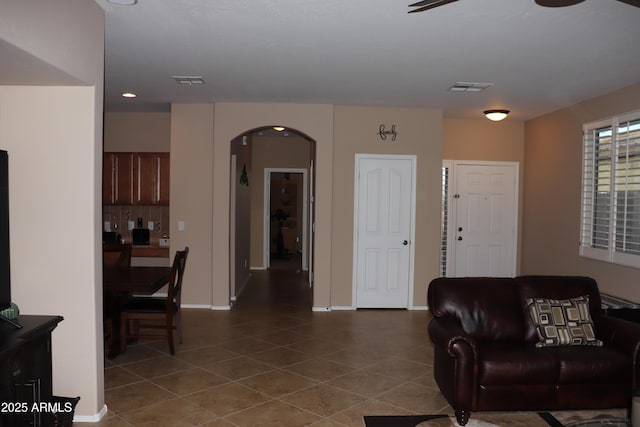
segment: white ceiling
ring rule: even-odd
[[[513,119],[524,120],[640,82],[640,9],[615,0],[587,0],[578,5],[560,8],[547,8],[536,5],[533,0],[462,0],[421,13],[407,14],[410,1],[396,0],[139,0],[135,6],[120,6],[96,0],[106,11],[105,103],[107,111],[168,111],[170,103],[211,102],[284,102],[443,108],[446,117],[481,117],[481,111],[490,107],[511,109]],[[480,93],[453,93],[446,90],[456,82],[487,82],[495,85]],[[174,75],[202,76],[207,84],[187,86],[175,83]],[[137,93],[136,99],[124,99],[119,95],[127,90]]]

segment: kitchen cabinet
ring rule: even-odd
[[[134,153],[135,186],[134,190],[135,204],[140,205],[169,205],[169,153]]]
[[[39,426],[49,426],[53,423],[51,406],[52,402],[52,372],[51,349],[51,333],[58,323],[63,320],[61,316],[19,316],[17,320],[24,328],[18,329],[4,322],[0,322],[0,402],[3,406],[0,411],[0,425],[8,427]]]
[[[104,153],[103,180],[103,205],[169,205],[170,159],[169,153]]]
[[[132,205],[134,198],[133,194],[134,184],[134,165],[132,153],[104,153],[103,162],[103,205]]]

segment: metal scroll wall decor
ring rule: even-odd
[[[395,142],[397,137],[396,125],[395,124],[391,125],[390,129],[387,129],[385,124],[380,124],[378,134],[381,140],[385,142],[388,138],[392,141]]]

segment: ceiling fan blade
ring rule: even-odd
[[[620,1],[627,4],[637,7],[640,7],[640,0],[618,0]]]
[[[574,5],[582,2],[585,0],[535,0],[536,3],[541,6],[550,7],[561,7]]]
[[[407,13],[415,13],[420,12],[440,6],[457,1],[458,0],[423,0],[412,4],[408,7],[418,7],[417,9],[411,10]]]

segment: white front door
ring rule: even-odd
[[[468,164],[460,163],[455,166],[456,189],[452,199],[455,205],[455,223],[451,224],[450,233],[454,238],[455,252],[453,277],[475,276],[510,277],[515,276],[516,256],[517,198],[517,164]]]
[[[360,308],[409,308],[413,281],[413,229],[415,205],[415,156],[383,156],[357,154],[356,159],[354,246],[354,271],[355,307]]]

